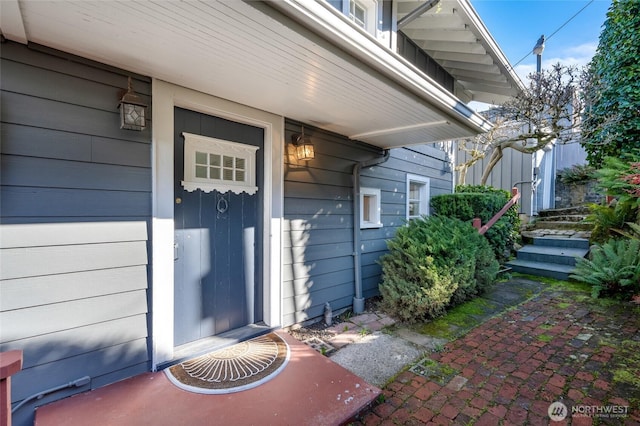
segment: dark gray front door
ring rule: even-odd
[[[187,110],[175,108],[174,216],[175,220],[174,331],[174,341],[176,346],[245,326],[262,320],[262,227],[263,207],[262,197],[263,167],[263,148],[256,151],[256,183],[259,188],[257,194],[212,191],[207,193],[200,190],[189,192],[184,189],[181,183],[184,176],[184,132],[255,146],[263,147],[264,130],[259,128]]]

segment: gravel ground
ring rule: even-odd
[[[335,334],[327,329],[330,327],[326,325],[322,319],[320,321],[302,326],[293,326],[285,329],[286,331],[298,340],[303,341],[316,337],[325,341],[335,336]],[[379,311],[379,304],[381,300],[380,296],[366,299],[364,313],[371,313]],[[353,316],[352,311],[349,310],[333,318],[333,325],[341,323],[346,321]]]

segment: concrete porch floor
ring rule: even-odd
[[[207,395],[191,393],[177,388],[168,380],[163,372],[147,373],[88,392],[76,395],[38,408],[36,412],[35,426],[63,425],[205,425],[340,425],[350,420],[375,400],[382,391],[280,330],[279,335],[288,343],[291,353],[289,363],[281,373],[269,381],[255,388],[245,391],[223,395]]]

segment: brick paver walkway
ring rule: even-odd
[[[442,352],[429,354],[431,365],[449,374],[433,375],[404,371],[384,389],[385,400],[364,414],[357,424],[372,425],[452,424],[499,425],[550,425],[548,409],[552,402],[559,401],[566,405],[569,415],[564,421],[551,424],[587,425],[592,424],[640,425],[640,387],[618,379],[637,375],[640,346],[640,308],[629,305],[595,303],[582,294],[563,291],[546,291],[516,308],[489,320],[462,337],[447,344]],[[614,417],[614,413],[593,415],[594,410],[616,411],[626,417]],[[572,415],[572,407],[580,411]]]

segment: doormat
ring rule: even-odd
[[[221,349],[181,363],[164,370],[170,381],[180,388],[192,392],[206,394],[226,394],[251,389],[270,380],[283,370],[288,362],[290,354],[288,345],[281,337],[274,333],[261,336]]]

